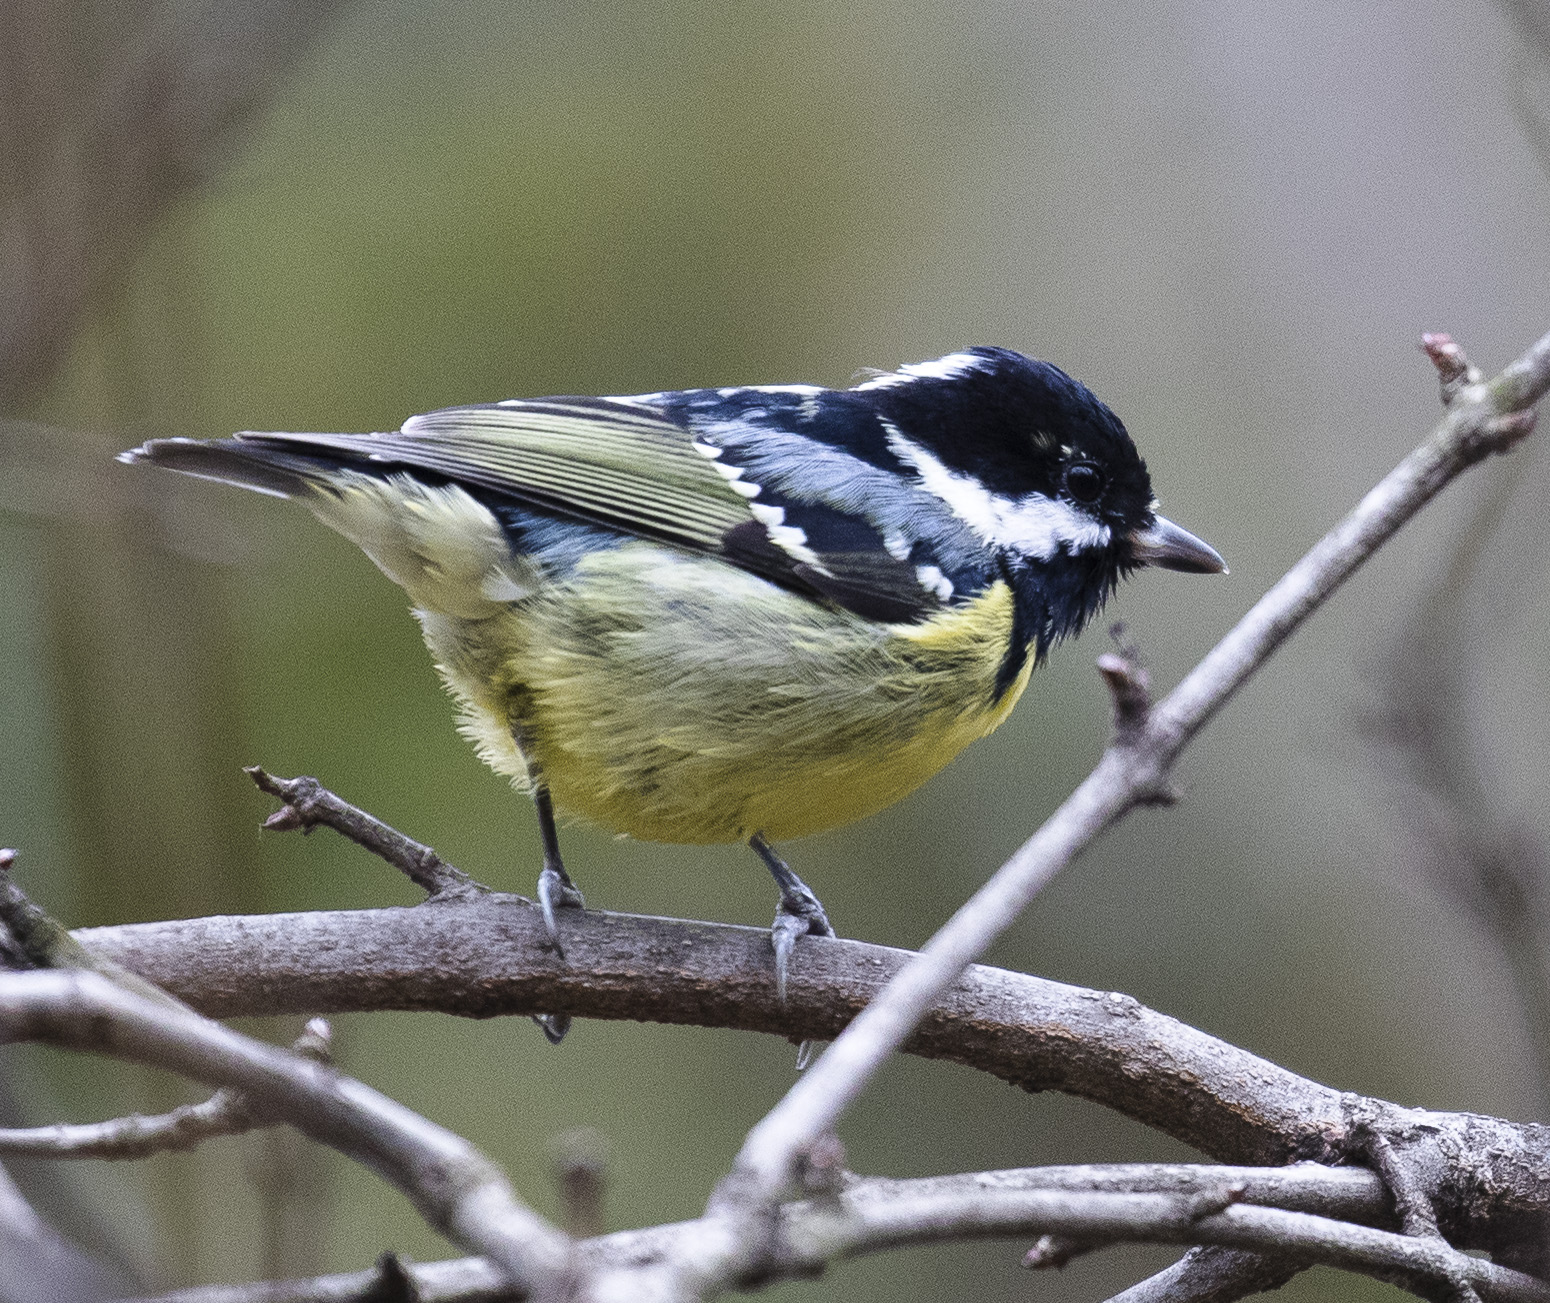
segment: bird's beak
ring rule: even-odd
[[[1137,564],[1193,573],[1228,573],[1228,567],[1219,553],[1205,542],[1162,516],[1157,516],[1150,527],[1132,532],[1130,536],[1132,554]]]

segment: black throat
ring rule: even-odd
[[[1103,607],[1126,569],[1111,550],[1071,555],[1060,553],[1046,562],[1006,553],[999,558],[1000,570],[1013,595],[1013,623],[1010,640],[995,680],[995,697],[998,701],[1019,677],[1031,650],[1037,667],[1057,642],[1080,632]]]

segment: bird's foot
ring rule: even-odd
[[[546,1038],[551,1044],[558,1045],[564,1038],[571,1026],[571,1016],[567,1014],[535,1014],[530,1016],[542,1031]]]
[[[584,899],[581,892],[563,869],[552,865],[546,865],[539,876],[538,885],[538,896],[548,940],[558,957],[563,960],[565,956],[559,937],[555,912],[561,908],[584,908]]]
[[[548,941],[559,960],[565,962],[565,953],[558,934],[556,910],[567,908],[582,909],[585,905],[583,895],[562,867],[547,863],[538,879],[538,897]],[[540,1027],[550,1044],[559,1045],[571,1027],[571,1015],[562,1013],[532,1014],[532,1020]]]
[[[797,880],[794,888],[783,892],[771,929],[775,958],[776,989],[779,1000],[784,1003],[786,998],[789,961],[798,938],[805,935],[836,936],[821,903],[806,886]]]

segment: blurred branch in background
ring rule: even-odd
[[[1535,463],[1526,460],[1499,477],[1464,530],[1446,573],[1393,639],[1379,664],[1375,683],[1380,698],[1366,721],[1366,731],[1383,749],[1380,757],[1411,787],[1410,813],[1420,834],[1413,842],[1421,870],[1494,941],[1508,966],[1534,1047],[1542,1102],[1550,1095],[1550,977],[1545,954],[1550,922],[1550,858],[1541,831],[1511,812],[1494,775],[1510,762],[1474,724],[1477,714],[1469,687],[1484,642],[1476,598],[1489,579],[1481,564],[1490,543],[1499,542],[1510,505]]]
[[[340,0],[207,0],[196,4],[63,6],[51,0],[0,0],[0,119],[0,168],[8,201],[0,212],[0,410],[14,410],[54,373],[89,312],[119,288],[145,236],[172,205],[223,166],[241,142],[240,131],[268,101],[282,78],[341,6]]]
[[[164,269],[154,319],[125,324],[110,312],[148,244],[184,200],[238,157],[252,125],[342,5],[339,0],[199,0],[132,6],[50,0],[0,0],[0,412],[18,413],[44,393],[72,356],[96,347],[96,384],[79,433],[17,422],[0,423],[0,504],[36,521],[59,734],[71,808],[69,834],[92,908],[159,912],[174,900],[213,906],[251,898],[251,851],[225,838],[233,800],[203,780],[212,765],[229,769],[240,743],[230,717],[232,659],[222,574],[181,550],[167,526],[171,512],[150,507],[109,480],[110,456],[124,441],[111,431],[157,419],[159,377],[141,363],[154,342],[161,366],[195,369],[197,353],[166,346],[188,298],[180,265]],[[179,1159],[158,1169],[164,1195],[184,1231],[162,1247],[193,1273],[198,1184]],[[315,1208],[294,1201],[276,1163],[264,1158],[274,1244],[315,1242],[321,1220]],[[121,776],[145,763],[168,766],[191,797],[166,819],[142,807]],[[169,850],[205,861],[191,873],[127,874],[124,866],[154,863]],[[129,1078],[141,1106],[159,1112],[177,1103],[169,1082]],[[103,713],[140,720],[125,755],[99,723]],[[316,1248],[284,1264],[287,1270],[317,1269]],[[160,639],[142,637],[148,611],[163,622]],[[65,1221],[79,1216],[54,1190],[51,1203]]]
[[[1542,0],[1501,0],[1501,6],[1511,21],[1523,45],[1515,59],[1514,75],[1511,80],[1510,103],[1544,169],[1550,174],[1550,6]]]
[[[131,1288],[131,1279],[60,1235],[35,1212],[4,1168],[0,1167],[0,1284],[0,1303],[91,1303],[121,1297]]]

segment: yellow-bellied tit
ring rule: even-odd
[[[550,939],[559,947],[556,907],[583,903],[559,856],[555,809],[637,838],[674,843],[749,842],[781,890],[773,936],[780,989],[797,936],[833,933],[820,903],[769,844],[858,820],[902,798],[1005,719],[1052,644],[1084,627],[1128,571],[1147,565],[1209,574],[1227,568],[1214,549],[1158,514],[1146,468],[1120,420],[1084,386],[1056,367],[1001,348],[977,347],[873,377],[847,390],[777,384],[609,397],[555,397],[456,407],[410,418],[397,433],[244,433],[220,441],[154,440],[122,456],[298,501],[359,546],[408,593],[437,667],[462,709],[461,728],[488,763],[534,797],[544,846],[539,894]]]

